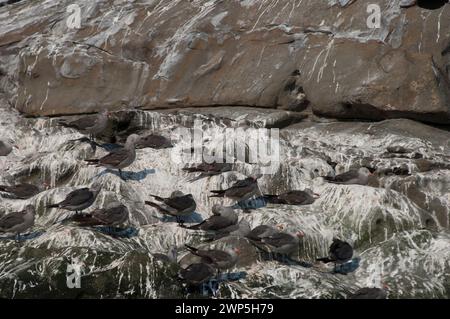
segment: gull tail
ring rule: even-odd
[[[161,202],[164,201],[164,198],[161,197],[156,195],[150,194],[150,196]]]
[[[185,245],[185,246],[188,250],[194,254],[196,254],[198,251],[198,249],[193,247],[186,244]]]
[[[46,208],[58,208],[59,206],[59,204],[49,204],[51,205],[47,205]]]
[[[159,210],[162,213],[167,215],[171,215],[172,217],[172,215],[169,211],[158,204],[150,201],[145,201],[145,204],[155,208]]]
[[[185,227],[186,229],[195,230],[199,230],[202,224],[203,225],[206,221],[206,220],[198,224],[190,226],[191,227]]]
[[[99,163],[99,159],[88,159],[84,161],[88,163],[88,165],[97,165]]]
[[[208,196],[210,197],[224,197],[226,191],[224,190],[214,190],[210,191],[215,194],[213,195]]]

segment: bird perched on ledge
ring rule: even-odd
[[[348,185],[352,184],[363,185],[367,185],[369,181],[369,176],[373,175],[368,168],[364,167],[362,167],[357,170],[351,170],[333,177],[325,177],[323,178],[331,183],[338,184],[343,184]]]
[[[111,169],[118,169],[121,178],[123,179],[122,169],[128,167],[134,162],[136,158],[136,154],[135,145],[139,139],[139,135],[133,134],[127,137],[125,146],[122,148],[115,149],[107,155],[104,156],[98,159],[92,159],[84,160],[90,165],[102,166]]]
[[[75,129],[79,131],[84,134],[88,134],[91,141],[93,141],[96,136],[101,133],[106,129],[108,122],[109,115],[110,113],[106,110],[104,110],[97,114],[98,115],[93,115],[85,116],[73,121],[61,120],[58,121],[58,124],[62,126]]]
[[[214,190],[210,191],[214,194],[209,197],[226,197],[238,201],[242,201],[246,200],[259,193],[260,193],[257,181],[261,176],[262,175],[256,176],[247,177],[246,179],[235,182],[230,188],[223,190]]]
[[[293,190],[279,195],[264,195],[264,197],[268,203],[276,204],[297,205],[308,205],[312,203],[320,196],[309,189],[305,189],[304,191],[297,190]]]
[[[336,238],[333,238],[333,242],[330,247],[329,250],[329,256],[321,258],[317,258],[316,260],[325,263],[333,262],[336,264],[342,264],[347,262],[352,258],[353,254],[353,250],[352,246],[348,243],[343,241]]]
[[[161,204],[150,201],[145,201],[145,204],[156,208],[164,214],[176,217],[176,219],[180,226],[182,226],[184,222],[183,223],[182,217],[190,215],[194,212],[197,206],[192,194],[185,195],[182,191],[174,191],[169,198],[165,198],[154,195],[150,195],[160,202]]]
[[[124,204],[113,203],[109,208],[105,209],[98,209],[94,210],[91,214],[85,215],[76,215],[72,220],[76,222],[81,226],[99,226],[97,225],[107,226],[111,227],[120,225],[124,223],[128,220],[129,214],[128,208]]]
[[[64,200],[58,203],[54,204],[47,205],[47,208],[59,208],[71,211],[75,211],[77,214],[83,210],[91,206],[95,201],[102,187],[100,184],[91,186],[91,188],[84,188],[75,190],[68,194]]]
[[[22,233],[34,225],[35,215],[35,207],[32,205],[27,205],[23,211],[10,213],[0,218],[0,232],[5,233],[17,233],[17,239],[21,238],[20,237],[20,233]]]
[[[25,184],[9,185],[0,185],[0,192],[3,192],[8,194],[18,199],[28,199],[36,195],[42,191],[48,188],[48,184],[47,183],[43,183],[43,188],[30,184],[24,183]]]

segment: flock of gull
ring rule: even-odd
[[[301,230],[294,234],[284,231],[282,226],[261,225],[253,229],[242,227],[235,209],[242,203],[247,203],[255,198],[262,199],[265,203],[289,205],[311,205],[319,195],[309,189],[301,190],[292,190],[278,195],[262,194],[258,185],[259,174],[237,181],[227,189],[211,191],[211,197],[227,198],[236,202],[238,206],[224,206],[216,204],[212,209],[212,216],[200,223],[192,226],[184,226],[184,218],[194,213],[197,207],[195,200],[191,194],[185,194],[179,190],[175,191],[167,198],[151,194],[152,200],[145,201],[146,204],[157,209],[163,214],[175,217],[180,227],[207,233],[210,241],[238,234],[246,238],[263,253],[268,254],[271,259],[282,262],[294,261],[290,256],[298,251],[304,234]],[[102,187],[101,183],[95,182],[88,188],[77,189],[67,194],[64,200],[46,206],[50,209],[56,208],[75,212],[70,220],[83,227],[99,226],[109,228],[112,234],[129,220],[129,211],[124,204],[113,203],[103,208],[98,208],[89,213],[82,212],[93,205]],[[180,269],[178,276],[189,287],[200,287],[225,271],[232,269],[236,266],[243,252],[236,248],[214,249],[202,249],[185,245],[185,249],[197,257],[198,261]],[[134,134],[128,136],[125,145],[112,149],[105,157],[86,159],[86,164],[104,167],[110,170],[118,170],[120,177],[125,180],[122,170],[132,164],[136,158],[136,148],[143,147],[164,148],[171,147],[171,141],[164,137],[152,134],[144,137]],[[21,235],[34,226],[35,210],[34,205],[27,205],[23,211],[6,214],[0,218],[0,233],[15,234],[9,238],[21,240]],[[73,128],[88,136],[89,143],[96,143],[94,138],[105,130],[111,113],[105,111],[95,115],[84,116],[74,121],[59,120],[58,125]],[[350,244],[335,237],[329,249],[328,256],[317,258],[317,263],[334,263],[335,267],[347,264],[352,261],[353,249]],[[324,177],[329,183],[367,185],[371,174],[368,168],[363,167],[331,177]],[[49,186],[45,184],[38,186],[27,184],[0,185],[0,192],[17,199],[29,199]],[[196,179],[220,174],[232,170],[232,166],[227,163],[203,163],[196,166],[183,168],[188,173],[201,173]],[[351,298],[387,298],[386,290],[378,288],[362,288],[352,295]],[[0,141],[0,156],[7,156],[13,148],[13,142]],[[176,253],[169,255],[153,254],[161,259],[176,262]]]

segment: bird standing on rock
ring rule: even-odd
[[[315,199],[319,197],[319,195],[315,193],[311,190],[307,188],[303,191],[298,190],[294,190],[284,193],[280,195],[264,195],[264,197],[268,203],[276,204],[295,205],[308,205],[314,203]]]
[[[32,205],[27,205],[23,211],[10,213],[0,218],[0,232],[5,233],[16,233],[17,241],[20,237],[20,234],[30,228],[34,225],[35,217],[35,207]]]
[[[342,264],[347,262],[352,258],[353,254],[353,250],[352,246],[348,243],[343,241],[336,238],[334,238],[332,243],[329,249],[329,256],[327,257],[319,258],[315,260],[320,261],[324,263],[334,262],[336,264]]]
[[[204,249],[198,249],[188,245],[184,246],[193,254],[201,258],[202,262],[210,265],[217,269],[218,273],[222,270],[230,269],[235,266],[238,260],[238,255],[240,254],[240,250],[238,248],[222,250],[214,249],[202,250]]]
[[[10,185],[11,186],[5,185],[0,185],[0,191],[8,194],[13,196],[18,199],[28,199],[36,195],[42,191],[43,190],[34,185],[25,183],[24,184]],[[43,184],[44,188],[48,188],[48,184],[45,183]]]
[[[233,167],[232,164],[228,163],[218,163],[214,162],[214,163],[207,164],[209,163],[202,163],[194,167],[187,167],[183,168],[183,171],[185,171],[189,173],[201,173],[197,176],[189,181],[191,182],[207,177],[218,175],[227,172],[232,171]]]
[[[210,191],[215,194],[209,197],[226,197],[238,201],[243,201],[249,199],[256,194],[260,193],[257,181],[260,176],[255,177],[251,176],[243,180],[240,180],[236,182],[229,188],[225,190],[214,190]]]
[[[236,225],[238,221],[238,216],[232,208],[228,207],[224,207],[217,204],[212,207],[213,216],[212,216],[200,223],[196,225],[187,228],[192,230],[215,231],[220,231],[225,230],[231,226]]]
[[[210,279],[214,277],[215,273],[215,269],[210,265],[205,263],[195,263],[190,265],[184,269],[180,269],[179,273],[179,277],[183,280],[189,285],[194,286],[198,286],[209,281]]]
[[[304,238],[304,233],[300,231],[293,235],[286,232],[277,232],[271,235],[267,236],[261,238],[261,243],[267,245],[271,252],[285,256],[288,256],[293,253],[299,248],[300,238]]]
[[[122,173],[122,169],[127,167],[131,165],[136,159],[136,155],[135,144],[139,139],[139,135],[133,134],[128,137],[125,146],[122,148],[115,149],[107,155],[99,159],[92,159],[84,160],[91,165],[102,166],[111,169],[118,169],[121,178],[123,179]]]
[[[176,217],[176,219],[180,226],[182,226],[184,222],[183,223],[182,217],[191,215],[195,210],[197,206],[192,194],[185,195],[182,191],[174,191],[169,198],[164,198],[154,195],[150,195],[163,204],[160,204],[149,201],[145,201],[145,204],[156,208],[164,214]]]
[[[98,115],[93,115],[85,116],[73,121],[61,120],[58,121],[58,124],[62,126],[75,129],[81,132],[81,133],[89,135],[89,139],[93,142],[96,136],[101,133],[106,129],[108,123],[109,113],[107,110],[104,110],[97,114]]]
[[[136,149],[150,148],[157,149],[161,149],[172,148],[173,146],[170,140],[167,138],[163,136],[154,134],[149,134],[151,135],[144,136],[139,139],[136,144]]]
[[[105,209],[98,209],[94,210],[91,214],[87,215],[79,215],[74,217],[74,221],[79,223],[81,227],[82,226],[96,226],[100,225],[105,226],[112,227],[120,225],[126,222],[129,217],[129,213],[128,209],[125,205],[121,204],[113,203],[109,208]]]
[[[270,237],[271,235],[275,234],[280,231],[281,227],[278,229],[274,227],[267,225],[260,225],[251,230],[245,237],[253,241],[257,242],[261,242],[262,239],[266,237]]]
[[[373,175],[368,168],[364,167],[362,167],[357,170],[351,170],[333,177],[324,177],[328,182],[336,184],[343,184],[348,185],[352,184],[361,185],[367,185],[369,180],[369,176]]]
[[[75,211],[77,214],[83,210],[91,206],[95,201],[102,187],[100,184],[91,186],[91,188],[84,188],[75,190],[68,194],[64,200],[58,203],[48,205],[47,208],[59,208],[71,211]]]

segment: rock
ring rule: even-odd
[[[10,154],[12,150],[12,148],[11,144],[5,141],[0,140],[0,156],[6,156]]]
[[[188,1],[164,0],[158,3],[119,0],[114,7],[103,1],[66,0],[55,2],[40,1],[20,1],[15,5],[2,7],[0,27],[0,57],[5,75],[0,78],[0,89],[17,109],[29,115],[49,115],[89,113],[96,112],[106,107],[112,110],[135,108],[151,109],[216,106],[244,106],[302,111],[308,106],[315,114],[343,118],[381,119],[403,117],[437,123],[450,123],[449,105],[450,101],[450,57],[449,53],[450,35],[444,31],[450,29],[450,6],[428,7],[423,0],[404,11],[400,7],[412,5],[412,2],[383,0],[378,3],[383,18],[380,28],[371,28],[367,1],[303,1],[297,6],[284,1]],[[68,27],[68,4],[78,5],[82,12],[80,29]]]

